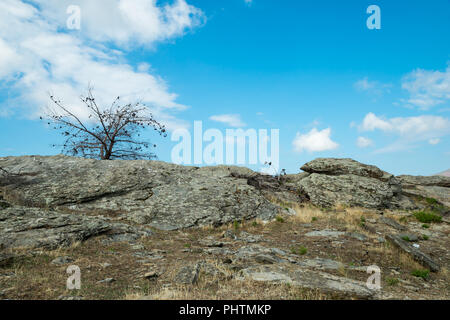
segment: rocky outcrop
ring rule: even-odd
[[[169,230],[206,225],[218,225],[244,219],[259,218],[263,220],[273,219],[281,209],[267,200],[257,188],[249,184],[248,179],[237,177],[256,175],[250,169],[224,166],[202,168],[181,166],[157,161],[102,161],[61,156],[43,157],[29,156],[27,157],[13,157],[0,159],[0,166],[20,175],[20,179],[3,187],[3,198],[11,204],[33,207],[52,208],[78,213],[90,213],[122,216],[128,221],[165,230]]]
[[[267,221],[282,213],[293,213],[291,209],[276,204],[309,202],[321,207],[331,207],[340,205],[378,209],[414,209],[418,207],[414,200],[418,194],[437,199],[440,203],[449,206],[449,177],[418,177],[404,176],[396,177],[374,166],[363,164],[351,159],[318,158],[302,166],[303,173],[275,177],[258,173],[246,168],[229,166],[203,167],[190,167],[155,161],[102,161],[63,156],[50,157],[34,156],[0,158],[0,166],[12,175],[7,179],[0,178],[0,207],[17,206],[57,210],[62,212],[86,215],[112,216],[142,226],[149,226],[163,230],[172,230],[209,225],[216,226],[232,222],[257,218]]]
[[[402,195],[400,182],[392,175],[379,169],[374,166],[362,164],[354,160],[350,159],[319,158],[305,164],[301,169],[309,173],[309,175],[298,181],[297,185],[309,198],[313,204],[323,207],[331,207],[340,204],[344,205],[378,209],[397,207],[411,208],[415,205],[408,199]]]
[[[397,177],[400,182],[402,186],[402,190],[405,194],[422,197],[435,199],[445,206],[450,207],[450,177],[440,176],[415,176],[403,175]]]
[[[134,239],[135,240],[143,236],[150,236],[151,232],[147,230],[140,230],[125,224],[115,223],[111,222],[104,218],[98,217],[91,217],[69,214],[53,211],[47,211],[35,208],[8,208],[0,211],[0,248],[4,249],[13,248],[41,248],[54,249],[61,247],[68,246],[78,241],[83,241],[95,236],[106,234],[111,241],[117,241]]]

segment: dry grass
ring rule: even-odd
[[[323,300],[328,298],[326,294],[321,293],[316,290],[307,290],[285,284],[265,284],[260,282],[248,280],[231,280],[218,282],[211,279],[203,277],[198,284],[191,286],[180,286],[161,287],[156,290],[152,290],[147,294],[140,292],[130,292],[125,295],[125,300],[222,300],[226,299],[237,300],[277,300],[281,299],[298,300]]]
[[[309,205],[301,206],[297,204],[293,204],[291,208],[296,212],[296,214],[293,218],[295,222],[296,221],[302,223],[310,223],[315,219],[326,219],[330,217],[330,214],[323,211],[315,207]]]

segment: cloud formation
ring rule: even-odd
[[[402,88],[406,90],[409,94],[409,98],[402,101],[419,108],[423,110],[427,110],[434,106],[450,102],[450,62],[445,71],[417,69],[403,77],[402,82]]]
[[[377,151],[378,152],[383,152],[403,150],[413,147],[416,142],[427,141],[431,144],[439,143],[441,137],[450,134],[450,119],[439,116],[424,115],[413,117],[399,117],[387,119],[376,116],[374,113],[368,113],[363,120],[361,125],[360,125],[358,130],[366,132],[380,131],[390,135],[396,136],[398,139],[388,146]]]
[[[3,103],[0,107],[0,114],[9,115],[15,111],[19,111],[30,119],[42,114],[44,108],[49,102],[48,93],[54,94],[79,115],[83,118],[82,107],[78,96],[85,92],[90,83],[94,88],[94,94],[101,105],[108,105],[119,95],[124,102],[138,100],[150,106],[153,113],[170,129],[186,125],[183,121],[176,119],[172,113],[187,108],[176,101],[177,95],[169,91],[166,83],[161,77],[149,73],[149,65],[142,64],[136,69],[124,60],[123,52],[131,42],[151,44],[174,37],[182,35],[184,31],[196,25],[195,19],[202,14],[200,10],[188,5],[184,0],[178,0],[172,5],[157,8],[155,0],[99,1],[75,1],[81,8],[81,30],[66,31],[66,7],[74,1],[39,0],[30,1],[12,0],[1,0],[0,5],[0,81],[13,97]],[[142,25],[152,14],[158,18],[155,25]],[[112,50],[107,47],[108,40],[124,46]]]
[[[294,151],[299,152],[299,153],[304,151],[313,152],[318,152],[336,149],[339,145],[330,139],[331,131],[331,127],[320,131],[316,128],[312,128],[308,133],[304,134],[298,133],[293,141]]]
[[[373,145],[373,141],[368,138],[360,136],[360,137],[357,138],[357,146],[361,148],[365,148],[370,146]]]
[[[369,77],[363,77],[365,78],[359,80],[354,83],[354,87],[359,91],[366,92],[372,95],[379,96],[383,95],[385,93],[389,93],[392,86],[391,84],[387,84],[381,83],[377,81],[371,81],[367,78]]]
[[[69,5],[78,5],[81,10],[83,36],[95,41],[105,42],[110,41],[122,47],[135,44],[151,46],[156,42],[164,41],[181,36],[187,31],[203,24],[206,20],[204,13],[199,9],[189,4],[184,0],[175,0],[172,4],[158,5],[156,0],[111,0],[103,1],[81,0],[32,0],[39,5],[44,16],[60,25],[65,25],[67,17],[64,13]]]
[[[231,127],[244,127],[247,125],[241,120],[241,116],[238,114],[224,114],[220,115],[214,115],[209,118],[210,120],[222,123],[227,125]]]

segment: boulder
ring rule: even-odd
[[[352,159],[346,158],[343,159],[339,158],[318,158],[305,164],[300,169],[309,173],[316,173],[330,175],[347,175],[349,174],[362,177],[373,178],[384,181],[388,181],[394,176],[390,174],[381,170],[375,166],[363,164],[359,162]]]
[[[410,200],[402,195],[400,182],[391,174],[381,170],[375,166],[363,164],[351,159],[319,158],[305,164],[300,168],[309,174],[301,179],[297,180],[297,185],[301,192],[305,193],[313,204],[323,207],[330,207],[341,204],[354,207],[361,207],[377,209],[396,208],[415,208],[414,203]]]

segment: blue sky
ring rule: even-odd
[[[224,1],[196,0],[160,1],[142,0],[80,1],[4,0],[0,7],[0,156],[32,154],[57,154],[60,150],[50,147],[61,138],[36,119],[47,102],[46,92],[54,92],[76,108],[76,97],[91,83],[99,97],[107,103],[118,94],[141,99],[153,106],[155,114],[173,130],[181,126],[192,130],[194,120],[202,120],[204,128],[224,129],[234,127],[280,130],[280,167],[295,174],[302,164],[317,157],[348,157],[377,166],[395,174],[433,174],[450,169],[450,2],[445,0],[425,1],[318,1],[230,0]],[[69,4],[80,5],[81,30],[68,30],[66,10]],[[368,5],[378,5],[381,11],[381,30],[369,30],[366,25]],[[169,161],[174,142],[149,135],[158,145],[156,151],[160,160]]]

